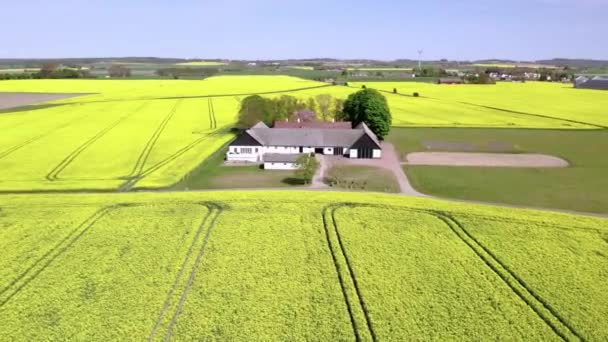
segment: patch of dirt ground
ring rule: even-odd
[[[20,107],[50,101],[81,96],[88,95],[90,94],[85,94],[77,93],[79,94],[59,93],[29,93],[7,92],[0,92],[0,109],[6,109],[16,107]]]
[[[473,153],[451,152],[415,152],[407,155],[405,165],[457,166],[488,167],[541,168],[555,168],[568,167],[569,163],[565,160],[555,156],[540,154],[519,154],[497,153]]]

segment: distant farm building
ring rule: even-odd
[[[602,77],[598,76],[590,79],[584,76],[580,76],[575,79],[575,88],[586,89],[604,90],[608,90],[608,77]]]
[[[226,157],[226,162],[238,162],[263,164],[265,169],[278,169],[287,170],[296,168],[296,160],[300,155],[313,153],[363,159],[381,158],[381,145],[375,134],[362,122],[353,129],[350,122],[304,122],[300,123],[276,122],[272,129],[260,122],[246,131],[230,144]]]
[[[439,78],[437,82],[439,84],[463,84],[464,82],[461,78],[455,77],[447,77],[443,78]]]

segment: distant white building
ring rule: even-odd
[[[265,169],[295,169],[295,161],[300,155],[314,153],[318,154],[342,156],[349,158],[381,158],[382,153],[381,145],[376,136],[365,124],[361,123],[354,128],[344,128],[344,123],[325,123],[315,122],[308,125],[304,123],[292,125],[288,128],[270,128],[260,121],[242,134],[229,145],[229,150],[226,155],[226,160],[230,162],[262,163]]]

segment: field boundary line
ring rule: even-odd
[[[97,133],[97,134],[90,138],[74,150],[67,156],[54,168],[46,175],[46,179],[50,181],[55,181],[59,179],[59,174],[64,170],[83,152],[96,142],[129,117],[136,113],[148,104],[146,102],[138,107],[135,111],[125,115],[121,117]]]
[[[147,142],[143,149],[140,153],[136,162],[127,178],[135,177],[143,172],[143,169],[148,159],[158,140],[162,134],[169,122],[175,114],[179,105],[182,100],[178,100],[171,109],[161,122]]]
[[[206,210],[206,214],[199,225],[199,226],[186,253],[186,255],[183,261],[170,290],[169,291],[164,302],[157,319],[148,338],[149,341],[152,341],[161,325],[167,311],[171,305],[172,298],[179,285],[179,282],[193,253],[195,246],[199,240],[200,236],[206,225],[208,220],[212,214],[213,210],[211,206],[201,203],[201,204]]]
[[[206,205],[208,205],[211,210],[215,210],[215,213],[209,224],[208,228],[202,242],[202,244],[197,254],[186,285],[180,297],[178,304],[169,324],[165,337],[165,341],[169,341],[171,339],[175,325],[182,310],[190,289],[195,280],[196,274],[211,234],[219,217],[224,210],[222,206],[213,202],[207,202]]]
[[[112,211],[120,207],[129,206],[122,204],[107,206],[99,209],[81,223],[66,236],[42,256],[32,265],[24,271],[7,286],[0,291],[0,309],[12,299],[12,298],[23,290],[29,283],[35,279],[60,256],[73,246],[77,242],[100,220]],[[30,276],[27,275],[31,272]]]

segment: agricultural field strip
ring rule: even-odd
[[[29,139],[28,139],[1,152],[0,153],[0,159],[4,158],[18,150],[45,137],[78,121],[83,120],[94,114],[92,113],[90,114],[71,119],[43,133]]]
[[[530,113],[489,106],[482,105],[469,102],[457,101],[440,98],[437,98],[425,96],[418,96],[422,98],[449,103],[456,103],[469,106],[480,108],[493,110],[501,112],[505,112],[510,114],[514,114],[524,116],[529,116],[536,117],[558,121],[563,122],[585,125],[597,128],[604,129],[608,129],[608,126],[605,126],[586,122],[562,118],[539,114]],[[390,91],[382,89],[373,88],[379,91],[393,96],[412,97],[411,95],[398,93],[396,94]],[[352,88],[359,89],[358,87],[352,86],[348,86]]]
[[[179,298],[177,305],[172,315],[165,334],[165,341],[170,340],[176,323],[196,276],[197,269],[198,269],[210,236],[213,229],[217,221],[223,210],[223,208],[220,204],[212,202],[202,202],[201,205],[207,208],[207,214],[203,219],[189,247],[184,260],[177,274],[174,282],[159,313],[159,315],[150,333],[148,340],[153,341],[162,325],[168,311],[172,303],[173,297],[177,295]],[[200,236],[205,229],[206,231],[189,274],[186,284],[180,294],[175,294],[181,280],[187,265],[195,249],[195,245],[199,242]]]
[[[57,258],[69,249],[99,221],[111,211],[125,205],[118,204],[102,207],[80,224],[54,246],[38,259],[33,264],[14,279],[0,291],[0,309],[40,274]]]
[[[320,85],[307,87],[268,91],[256,92],[235,93],[217,94],[194,95],[159,97],[142,97],[121,99],[111,97],[107,99],[99,100],[94,99],[90,101],[81,101],[75,103],[94,103],[117,102],[142,101],[147,100],[171,100],[188,99],[211,98],[236,97],[255,95],[265,95],[280,94],[325,88],[334,87],[336,86],[329,84]],[[64,102],[67,104],[72,104],[75,102]]]
[[[555,117],[542,114],[537,114],[518,111],[501,108],[498,107],[488,106],[467,102],[459,101],[455,101],[437,98],[432,98],[428,97],[426,98],[448,102],[452,102],[470,106],[472,106],[499,111],[520,115],[530,116],[543,118],[560,121],[571,123],[586,125],[602,129],[608,129],[608,126],[605,126],[592,123],[575,120],[568,119]]]
[[[597,128],[608,129],[608,126],[605,126],[587,122],[562,118],[557,117],[543,114],[539,114],[523,112],[519,111],[496,107],[490,106],[486,106],[470,102],[450,100],[448,99],[424,96],[418,96],[421,98],[449,103],[457,103],[463,105],[480,108],[493,110],[506,113],[520,115],[525,116],[529,116],[552,120],[563,122],[579,124],[580,125],[585,125]],[[388,94],[393,96],[414,97],[414,96],[408,94],[394,93],[385,89],[373,88],[383,93]],[[359,89],[359,87],[353,86],[349,86],[350,88]]]
[[[95,135],[89,139],[79,146],[69,154],[57,165],[46,175],[46,179],[50,181],[55,181],[59,179],[59,174],[66,168],[83,152],[89,147],[125,120],[138,112],[147,105],[150,104],[147,102],[143,103],[133,111],[121,117],[100,131]]]
[[[127,177],[128,178],[132,178],[137,176],[141,174],[147,162],[149,157],[157,142],[169,122],[175,114],[182,100],[178,100],[167,114],[153,133],[141,152],[133,168]]]
[[[137,176],[133,178],[126,183],[120,188],[124,191],[128,191],[134,187],[139,181],[161,168],[167,165],[173,161],[194,148],[201,143],[213,137],[218,135],[225,134],[224,130],[228,128],[231,125],[228,125],[214,132],[210,133],[199,138],[178,150],[169,156],[144,170]]]
[[[205,214],[189,248],[171,289],[169,290],[165,301],[150,335],[149,339],[152,340],[161,326],[168,310],[171,306],[174,295],[179,295],[179,300],[170,320],[164,340],[169,340],[182,308],[187,298],[188,292],[194,282],[197,270],[204,253],[209,238],[214,226],[223,210],[220,204],[213,202],[201,202],[200,205],[207,209]],[[59,257],[78,242],[94,225],[113,210],[126,207],[146,206],[146,203],[121,203],[102,207],[72,230],[61,240],[39,258],[29,267],[21,273],[0,291],[0,309],[37,277]],[[176,294],[176,290],[197,243],[201,244],[183,290]],[[201,242],[199,240],[203,230],[207,230]],[[90,205],[77,205],[74,207],[90,207]]]
[[[552,306],[532,289],[514,272],[486,247],[482,244],[459,222],[448,212],[435,210],[421,209],[399,206],[394,208],[419,213],[427,214],[445,223],[456,236],[465,244],[521,299],[550,327],[555,334],[564,340],[585,340]],[[373,328],[373,323],[370,319],[364,299],[359,288],[354,270],[342,241],[335,215],[336,211],[341,208],[347,208],[366,207],[384,209],[392,206],[344,202],[333,204],[324,208],[322,214],[323,222],[326,232],[327,243],[331,253],[339,280],[342,286],[344,297],[354,330],[356,339],[360,340],[357,323],[353,314],[353,308],[357,305],[364,314],[368,331],[371,337],[375,340],[375,334]],[[344,271],[338,262],[338,257],[331,241],[327,224],[327,214],[330,210],[331,220],[340,250],[341,258],[345,259],[346,270]],[[345,288],[344,278],[350,278],[349,284],[353,287],[359,303],[350,303],[348,293]],[[345,277],[341,276],[341,272],[348,272]]]

